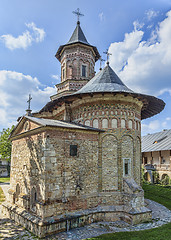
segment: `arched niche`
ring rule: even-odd
[[[115,118],[111,120],[111,127],[113,128],[117,128],[118,126],[118,122],[116,118]]]
[[[20,192],[21,192],[19,183],[17,183],[16,188],[15,197],[15,201],[16,203],[19,199]]]
[[[108,119],[104,118],[106,119],[102,119],[102,128],[108,128],[109,126],[108,127],[109,123],[108,125]]]
[[[90,120],[86,120],[84,124],[84,125],[89,126],[90,126]]]
[[[125,119],[121,119],[121,128],[125,128],[126,127],[126,123]]]
[[[102,140],[102,190],[104,191],[113,190],[117,190],[118,188],[118,165],[117,161],[118,159],[117,148],[118,146],[116,137],[112,135],[108,134]]]
[[[121,153],[122,165],[123,173],[123,177],[132,177],[133,179],[133,151],[134,153],[133,148],[133,138],[131,136],[127,135],[126,135],[122,137],[121,148]]]
[[[30,195],[30,206],[32,210],[37,210],[35,209],[36,205],[37,197],[37,192],[35,187],[32,187]]]
[[[94,128],[98,128],[99,127],[99,123],[98,119],[94,119],[93,122],[93,126]]]
[[[140,185],[141,177],[141,142],[139,137],[137,137],[135,141],[135,153],[134,168],[134,178],[138,185],[139,183]]]
[[[132,129],[133,127],[133,123],[131,119],[130,121],[129,119],[128,124],[129,129]]]

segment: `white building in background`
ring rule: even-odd
[[[147,180],[153,182],[153,176],[152,172],[156,170],[159,174],[160,180],[164,179],[166,177],[164,176],[169,176],[171,179],[171,129],[169,130],[163,130],[163,131],[152,134],[148,134],[148,135],[142,137],[142,162],[145,169],[145,173],[146,177]]]

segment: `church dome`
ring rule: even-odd
[[[164,101],[156,97],[139,93],[137,93],[128,88],[121,80],[109,65],[109,63],[107,63],[107,65],[97,74],[82,88],[78,91],[71,95],[79,96],[84,94],[109,93],[115,94],[118,93],[124,94],[125,96],[129,95],[140,100],[143,104],[142,110],[141,113],[141,118],[142,120],[153,116],[159,113],[164,109],[165,105]]]
[[[103,92],[128,92],[133,93],[133,91],[128,88],[121,80],[116,74],[111,67],[110,67],[108,63],[103,69],[88,82],[85,86],[75,93],[76,94],[88,93]]]
[[[101,93],[103,94],[108,93],[116,95],[117,94],[122,94],[125,96],[132,96],[132,97],[137,99],[143,103],[143,105],[141,111],[141,120],[151,117],[159,113],[164,109],[165,105],[164,101],[156,97],[144,94],[134,92],[125,85],[109,65],[108,63],[103,69],[99,72],[83,87],[79,90],[73,94],[68,95],[57,99],[48,103],[47,104],[40,112],[44,111],[48,111],[54,107],[56,103],[57,105],[64,101],[72,101],[76,98],[83,98],[85,94],[86,95],[91,95],[91,96],[95,94]]]

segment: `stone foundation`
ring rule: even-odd
[[[24,209],[15,206],[5,202],[3,205],[3,212],[10,218],[14,220],[33,233],[39,237],[44,237],[48,235],[64,231],[68,231],[73,228],[81,227],[85,225],[90,224],[94,222],[105,221],[114,221],[123,220],[129,223],[134,224],[138,224],[138,223],[151,220],[151,211],[145,207],[139,209],[127,211],[124,205],[116,206],[99,206],[95,208],[84,210],[74,212],[42,219],[35,216],[30,213]]]

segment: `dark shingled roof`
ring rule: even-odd
[[[83,97],[83,95],[91,94],[92,95],[98,93],[103,93],[101,94],[108,93],[115,94],[120,93],[125,95],[125,96],[129,95],[140,100],[143,104],[141,112],[141,119],[145,119],[153,116],[159,113],[164,109],[165,105],[164,101],[160,99],[153,96],[137,93],[128,88],[121,80],[116,74],[111,67],[108,64],[96,75],[82,88],[78,91],[70,95],[64,96],[54,100],[46,104],[46,105],[41,111],[40,109],[40,113],[44,111],[50,111],[55,106],[56,106],[60,105],[63,101],[67,101],[73,99],[73,97]]]
[[[152,134],[148,134],[148,135],[142,137],[142,152],[163,151],[161,150],[171,150],[171,129],[169,130],[163,130],[163,131]]]
[[[81,42],[89,45],[89,44],[80,26],[80,22],[77,22],[77,25],[70,39],[67,44],[75,43],[77,42]]]
[[[80,22],[78,20],[77,25],[70,39],[67,43],[68,44],[62,45],[60,46],[55,56],[56,56],[56,57],[60,62],[61,58],[61,53],[64,47],[66,46],[70,46],[70,45],[78,43],[86,45],[93,48],[93,50],[95,54],[95,61],[97,61],[100,57],[100,55],[96,47],[89,44],[80,26]]]
[[[133,91],[128,88],[121,80],[116,74],[111,67],[110,67],[108,63],[103,69],[88,82],[85,86],[75,93],[76,94],[88,93],[103,92],[128,92],[133,93]]]
[[[159,113],[163,110],[165,105],[164,101],[160,99],[153,96],[137,93],[136,93],[127,87],[116,74],[113,70],[109,65],[109,63],[96,75],[82,88],[78,91],[71,95],[93,94],[98,93],[124,93],[124,95],[130,95],[138,99],[143,102],[143,105],[141,113],[141,118],[144,119],[150,117]]]

